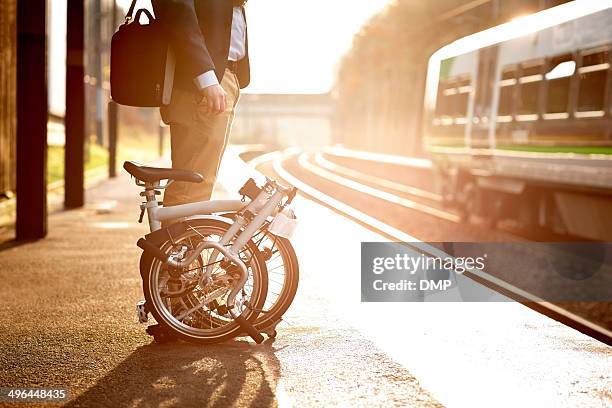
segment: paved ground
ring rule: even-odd
[[[298,197],[295,204],[302,223],[295,237],[301,262],[306,269],[326,265],[316,276],[322,276],[321,296],[332,300],[333,309],[340,316],[418,378],[419,382],[443,405],[458,407],[534,407],[538,406],[573,407],[612,407],[612,348],[512,301],[479,303],[362,303],[359,298],[360,282],[355,277],[360,268],[359,242],[386,241],[382,237],[342,217],[334,217],[335,212]],[[308,184],[313,184],[315,176],[303,173],[294,173]],[[387,214],[372,200],[369,207],[378,209],[378,219]],[[257,168],[266,173],[273,174],[271,162]],[[480,287],[489,299],[499,296],[486,288]],[[421,225],[424,221],[414,216],[411,224]],[[292,159],[282,162],[289,171]],[[420,239],[423,229],[411,233]],[[319,240],[312,245],[313,237]]]
[[[149,407],[154,406],[302,406],[306,405],[375,406],[389,405],[432,406],[439,405],[406,369],[399,365],[353,328],[333,315],[328,299],[322,297],[315,276],[320,270],[304,268],[298,297],[275,343],[258,345],[242,339],[211,347],[199,347],[187,344],[155,345],[135,320],[134,303],[142,297],[137,267],[140,250],[134,245],[146,228],[136,223],[138,212],[138,190],[125,176],[91,189],[88,193],[88,203],[85,209],[51,214],[49,222],[49,236],[45,240],[17,245],[9,240],[11,231],[3,230],[0,236],[0,293],[0,387],[67,387],[72,395],[67,406]]]
[[[142,297],[137,266],[140,251],[134,244],[146,229],[138,223],[138,189],[123,177],[90,190],[87,208],[51,215],[49,236],[46,240],[14,246],[10,241],[0,246],[0,386],[68,387],[72,396],[67,406],[149,407],[158,406],[427,406],[562,406],[610,406],[612,349],[512,302],[481,304],[437,303],[365,304],[360,302],[359,249],[360,241],[377,241],[383,238],[321,206],[300,197],[295,201],[302,223],[294,239],[302,273],[298,295],[274,343],[258,345],[242,339],[211,347],[198,347],[187,344],[155,345],[134,318],[134,302]],[[222,181],[231,192],[243,179],[235,176],[238,167],[224,165]]]

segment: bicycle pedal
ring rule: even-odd
[[[148,312],[146,308],[146,305],[144,300],[142,300],[137,303],[136,308],[137,315],[139,323],[143,324],[148,322],[149,318],[148,316]]]
[[[282,320],[281,318],[266,328],[262,330],[261,331],[261,332],[266,334],[269,338],[276,338],[276,337],[278,333],[276,329],[278,325]]]

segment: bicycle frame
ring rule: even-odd
[[[245,207],[245,203],[239,200],[211,200],[179,205],[170,207],[161,207],[157,201],[150,201],[145,204],[149,221],[150,231],[152,232],[161,228],[161,222],[168,220],[188,217],[196,215],[220,213],[221,212],[235,212]]]
[[[201,215],[208,215],[221,212],[238,212],[234,223],[230,226],[219,242],[205,241],[199,243],[191,254],[183,260],[182,255],[169,255],[165,262],[175,268],[185,268],[195,260],[204,249],[214,248],[211,258],[214,262],[220,252],[239,267],[241,272],[241,277],[228,296],[228,306],[232,315],[235,298],[248,279],[248,269],[239,256],[240,251],[266,221],[268,217],[275,214],[284,198],[288,196],[291,189],[283,187],[269,180],[268,183],[272,183],[272,188],[264,188],[255,199],[246,204],[239,200],[214,200],[204,201],[167,207],[160,206],[156,196],[160,194],[159,190],[166,188],[168,184],[161,186],[159,182],[141,182],[137,180],[136,185],[146,188],[142,194],[146,200],[141,209],[146,211],[151,232],[161,229],[161,221],[184,218]],[[211,272],[211,266],[208,266],[206,271],[200,279],[200,285],[203,287]],[[225,246],[235,237],[236,237],[229,249]]]

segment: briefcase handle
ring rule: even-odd
[[[146,8],[142,8],[137,11],[135,16],[134,13],[135,7],[138,0],[132,0],[131,4],[125,17],[125,24],[129,24],[132,21],[139,21],[139,20],[141,13],[145,13],[150,23],[154,22],[154,18],[150,12]]]

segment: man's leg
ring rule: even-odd
[[[162,113],[170,124],[171,136],[172,162],[173,168],[196,171],[204,176],[204,182],[199,184],[180,182],[173,182],[166,190],[164,197],[164,206],[169,206],[210,199],[214,187],[222,156],[228,141],[235,108],[239,94],[239,87],[236,76],[227,69],[221,84],[227,94],[227,108],[225,112],[215,115],[208,113],[206,104],[198,93],[176,90],[173,94],[171,104]]]

